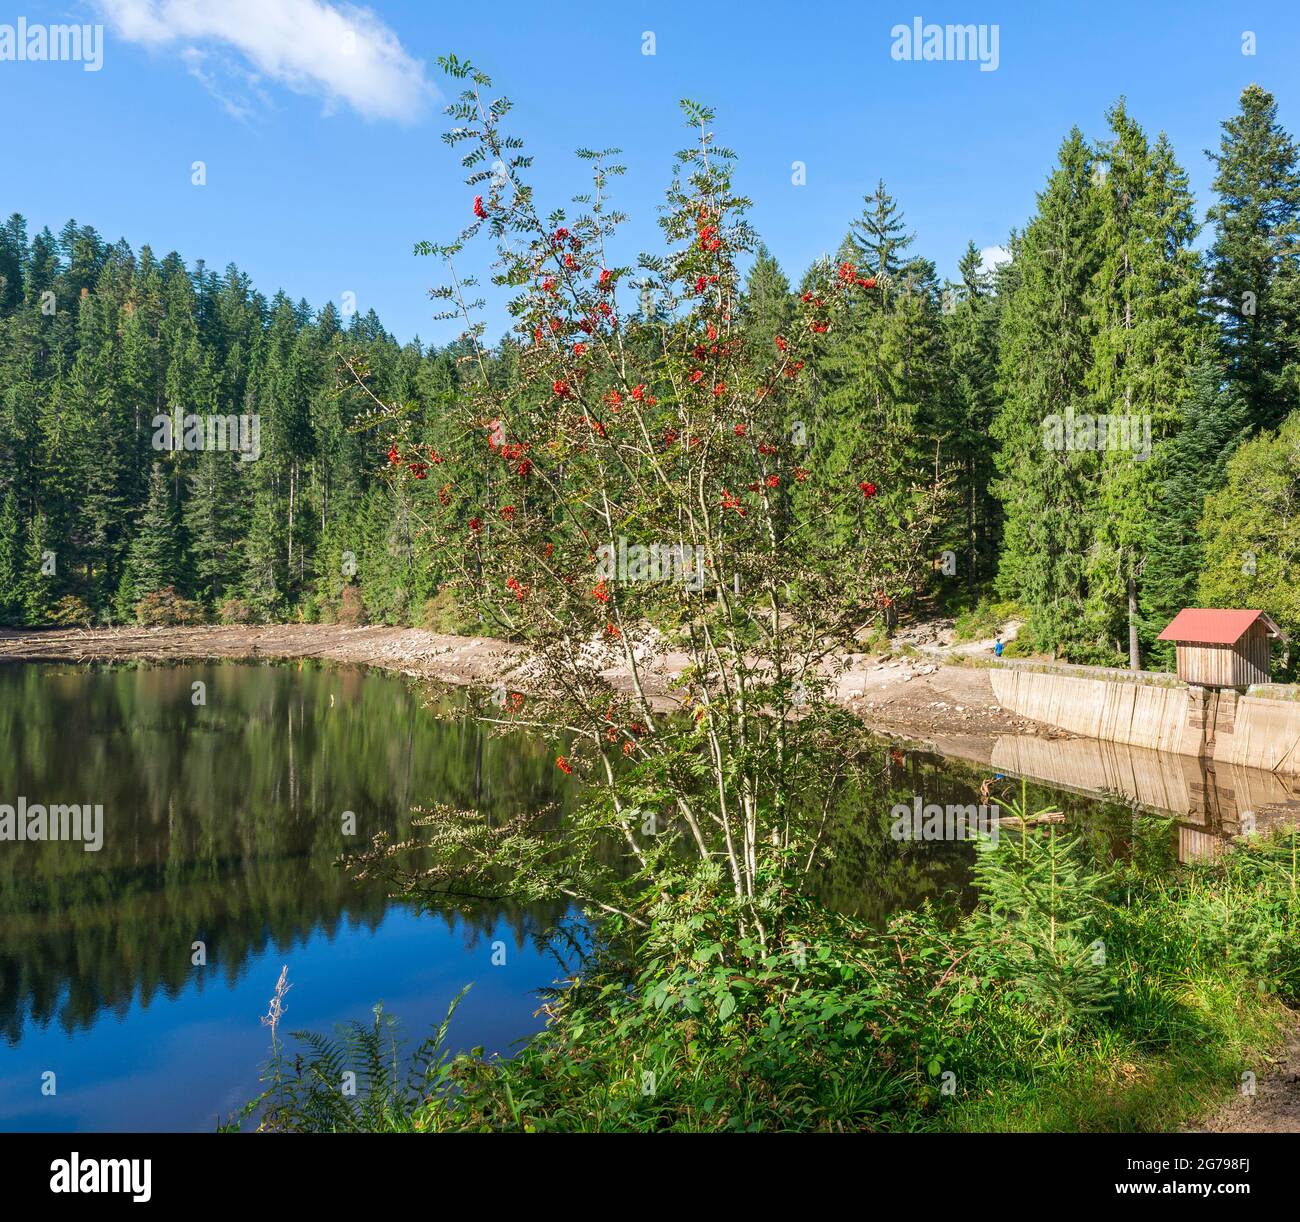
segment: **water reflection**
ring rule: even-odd
[[[378,999],[406,998],[402,1017],[413,1025],[437,1020],[464,982],[477,982],[455,1033],[462,1044],[504,1048],[537,1026],[535,990],[556,977],[558,966],[534,940],[563,909],[487,902],[469,913],[421,918],[336,868],[336,858],[383,830],[400,839],[411,833],[411,807],[439,800],[499,814],[557,798],[552,751],[528,739],[492,740],[470,720],[436,721],[411,685],[380,674],[309,664],[294,666],[223,665],[141,669],[0,668],[0,802],[94,802],[104,806],[104,848],[92,854],[76,843],[0,843],[0,1023],[8,1048],[0,1050],[0,1127],[210,1127],[236,1080],[246,1092],[267,1044],[258,1021],[281,962],[291,965],[290,1025],[298,1028],[363,1017]],[[507,947],[507,970],[491,968],[491,945],[499,940]],[[58,1096],[41,1097],[40,1074],[58,1072]],[[355,813],[356,836],[344,835],[345,811]],[[195,683],[205,684],[205,703],[194,704]]]
[[[1183,862],[1214,857],[1232,837],[1255,831],[1263,832],[1278,824],[1300,822],[1300,779],[1255,769],[1219,764],[1196,757],[1171,754],[1090,739],[1043,739],[1031,736],[1003,736],[993,747],[992,766],[999,772],[1033,778],[1063,790],[1094,796],[1102,794],[1121,795],[1144,809],[1174,816],[1178,831],[1178,859]]]
[[[457,714],[460,696],[431,697],[403,680],[359,669],[305,664],[132,668],[0,667],[0,801],[98,803],[104,806],[104,848],[89,854],[77,843],[0,843],[0,1129],[206,1128],[253,1094],[267,1035],[258,1022],[283,962],[290,967],[289,1029],[328,1030],[334,1022],[363,1018],[380,999],[416,1036],[438,1021],[464,983],[474,985],[451,1030],[454,1044],[503,1050],[538,1026],[536,991],[565,973],[544,935],[566,913],[558,906],[484,902],[467,913],[418,915],[379,890],[346,877],[334,862],[378,832],[410,837],[414,807],[443,802],[500,816],[569,799],[575,788],[554,768],[554,749],[524,735],[493,739],[468,717],[437,720],[426,702]],[[971,843],[893,839],[890,810],[897,803],[975,804],[1005,799],[1028,776],[1032,804],[1054,803],[1104,853],[1118,858],[1140,850],[1169,866],[1209,852],[1242,829],[1250,810],[1261,829],[1300,808],[1278,777],[1082,740],[1002,739],[988,758],[968,762],[875,742],[827,821],[826,840],[834,855],[815,880],[822,900],[875,921],[927,900],[970,905]],[[1171,812],[1178,825],[1154,847],[1142,838],[1143,810]],[[40,1092],[47,1071],[57,1075],[57,1095]],[[344,812],[355,813],[355,836],[345,834]],[[497,943],[507,950],[504,967],[493,966]]]

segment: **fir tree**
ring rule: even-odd
[[[1087,632],[1101,649],[1113,641],[1135,671],[1141,667],[1139,592],[1149,547],[1162,526],[1158,519],[1162,456],[1152,459],[1153,447],[1175,428],[1190,391],[1190,372],[1205,338],[1199,314],[1200,264],[1192,245],[1198,229],[1187,179],[1163,135],[1152,146],[1120,101],[1107,115],[1113,135],[1097,152],[1097,163],[1107,170],[1096,187],[1098,263],[1089,292],[1091,358],[1085,379],[1092,398],[1091,415],[1108,420],[1104,433],[1097,428],[1096,534],[1090,552]]]
[[[1242,395],[1254,428],[1273,428],[1300,405],[1300,149],[1278,123],[1276,102],[1271,94],[1253,83],[1241,95],[1239,113],[1224,123],[1219,153],[1206,153],[1217,168],[1213,188],[1218,198],[1207,214],[1216,232],[1209,254],[1209,304],[1219,320],[1228,374]]]
[[[947,361],[946,392],[942,395],[938,430],[943,459],[958,464],[960,474],[957,513],[951,540],[961,558],[962,575],[970,594],[994,573],[1000,514],[990,489],[994,475],[991,427],[997,404],[997,309],[992,290],[992,275],[983,270],[980,252],[972,241],[959,262],[959,281],[945,289],[944,321]]]
[[[1218,490],[1224,483],[1226,463],[1248,429],[1248,413],[1234,387],[1227,382],[1216,354],[1208,349],[1192,372],[1190,396],[1184,405],[1179,429],[1165,445],[1161,466],[1165,474],[1158,510],[1158,528],[1153,532],[1142,589],[1141,608],[1145,636],[1152,641],[1152,660],[1164,669],[1173,669],[1173,648],[1168,642],[1155,642],[1155,638],[1181,608],[1197,605],[1197,588],[1204,562],[1204,544],[1200,531],[1206,497]]]
[[[137,600],[168,586],[181,590],[183,584],[179,578],[181,558],[181,546],[170,480],[163,464],[154,463],[149,480],[148,500],[130,549],[130,566],[133,592]]]
[[[0,626],[17,627],[23,625],[25,613],[25,587],[23,526],[15,493],[11,489],[0,503]]]
[[[884,181],[880,180],[872,194],[864,197],[864,212],[851,227],[848,240],[859,264],[875,277],[883,289],[902,270],[905,255],[916,236],[909,233],[902,213],[896,201],[886,189]]]
[[[1031,610],[1036,643],[1053,654],[1083,649],[1087,554],[1095,528],[1092,490],[1097,455],[1060,444],[1063,420],[1088,410],[1085,380],[1091,361],[1093,328],[1087,300],[1099,263],[1097,243],[1098,212],[1092,150],[1076,128],[1061,146],[1057,167],[1039,197],[1037,212],[1017,244],[1013,288],[1004,308],[1000,333],[1000,404],[992,429],[999,444],[995,490],[1004,510],[1004,533],[997,583],[1004,596],[1020,601]]]
[[[37,627],[50,626],[54,621],[54,611],[63,590],[57,550],[53,546],[53,538],[45,513],[38,513],[31,523],[25,560],[22,585],[25,620],[28,626]]]

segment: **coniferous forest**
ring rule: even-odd
[[[1288,631],[1300,631],[1300,594],[1293,576],[1300,539],[1300,187],[1297,147],[1268,92],[1251,85],[1211,151],[1213,198],[1194,200],[1182,152],[1118,100],[1095,132],[1069,131],[1024,224],[1007,237],[1007,258],[989,267],[972,242],[953,281],[942,281],[884,181],[870,186],[835,255],[871,276],[843,325],[818,338],[801,393],[809,463],[846,471],[862,436],[872,437],[885,498],[941,473],[947,490],[931,577],[915,600],[947,610],[1014,604],[1029,619],[1016,648],[1082,661],[1159,668],[1170,663],[1153,638],[1182,605],[1231,605],[1264,608]],[[336,307],[264,294],[233,264],[222,272],[69,221],[56,235],[13,214],[0,231],[0,623],[7,626],[358,619],[450,629],[464,626],[439,592],[446,577],[420,542],[419,498],[439,496],[436,465],[413,483],[383,479],[391,437],[374,420],[372,395],[396,408],[433,454],[457,443],[450,420],[470,345],[398,344],[373,311],[344,318]],[[792,276],[760,245],[744,287],[743,324],[757,364],[784,332],[816,269]],[[257,420],[257,453],[181,443],[187,417]],[[501,383],[509,385],[525,336],[507,335],[490,350]],[[159,416],[177,439],[159,448]]]

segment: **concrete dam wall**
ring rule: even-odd
[[[993,665],[990,675],[995,696],[1002,706],[1018,714],[1090,738],[1154,750],[1208,758],[1220,763],[1300,775],[1300,685],[1255,685],[1243,695],[1232,689],[1210,689],[1189,685],[1170,674],[1028,662],[1008,661]]]

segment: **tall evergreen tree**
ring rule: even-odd
[[[15,493],[11,489],[0,502],[0,626],[11,627],[22,626],[25,621],[25,602],[24,595],[27,579],[24,570],[24,551],[23,526]]]
[[[1278,122],[1274,96],[1253,83],[1241,95],[1239,112],[1224,123],[1219,153],[1207,153],[1217,170],[1213,185],[1217,198],[1207,215],[1216,232],[1209,254],[1209,304],[1219,320],[1227,372],[1242,395],[1254,428],[1274,428],[1300,405],[1300,149]]]
[[[1091,319],[1091,359],[1085,380],[1091,394],[1093,416],[1108,418],[1104,450],[1100,426],[1096,435],[1098,452],[1096,533],[1090,550],[1088,628],[1099,649],[1114,641],[1135,671],[1141,668],[1139,590],[1152,538],[1163,529],[1157,512],[1163,482],[1162,455],[1152,458],[1153,447],[1177,426],[1191,387],[1190,373],[1205,338],[1199,313],[1200,263],[1192,245],[1198,229],[1186,176],[1163,135],[1152,146],[1121,100],[1107,115],[1112,135],[1097,151],[1097,164],[1106,168],[1096,187],[1099,261],[1088,296]]]
[[[742,308],[746,346],[756,363],[762,364],[771,361],[775,338],[788,330],[794,310],[791,286],[779,264],[764,245],[760,245],[746,280]]]
[[[875,286],[864,291],[843,325],[816,352],[817,377],[805,388],[816,397],[813,460],[835,479],[864,486],[864,499],[827,526],[833,537],[849,533],[848,515],[877,511],[866,502],[878,499],[886,513],[903,511],[903,504],[915,495],[922,472],[935,462],[934,434],[938,421],[944,359],[944,342],[939,288],[933,262],[917,257],[904,261],[902,255],[912,242],[899,207],[881,183],[866,200],[866,208],[837,252],[837,262],[853,264],[856,276],[875,278]]]
[[[990,490],[994,475],[991,428],[997,405],[997,335],[998,313],[992,289],[992,274],[984,270],[980,250],[971,241],[958,266],[959,281],[945,287],[944,324],[947,366],[938,432],[945,461],[956,462],[960,476],[952,542],[961,558],[960,573],[970,594],[994,574],[1000,511]]]
[[[1152,659],[1163,669],[1173,669],[1173,646],[1154,639],[1181,608],[1197,605],[1197,589],[1206,556],[1201,527],[1206,498],[1223,486],[1227,461],[1249,428],[1247,409],[1233,385],[1226,380],[1217,354],[1208,341],[1191,376],[1191,393],[1183,406],[1180,427],[1162,447],[1160,468],[1165,476],[1158,507],[1158,527],[1152,534],[1141,596],[1144,635],[1152,642]]]
[[[22,583],[25,620],[29,626],[37,627],[50,626],[54,621],[54,611],[63,590],[62,576],[59,566],[60,560],[48,520],[43,512],[38,512],[30,525]]]
[[[189,544],[190,565],[195,596],[214,609],[238,591],[245,564],[243,553],[247,524],[237,456],[215,449],[203,453],[187,483],[183,520]]]
[[[134,598],[138,599],[169,586],[181,589],[183,585],[180,576],[182,550],[171,483],[165,464],[158,462],[153,465],[149,480],[148,500],[131,546],[129,560]]]
[[[995,491],[1004,508],[1004,545],[997,578],[999,591],[1031,608],[1037,645],[1053,653],[1085,651],[1084,612],[1087,595],[1087,555],[1094,534],[1096,454],[1059,444],[1063,420],[1089,410],[1085,380],[1092,358],[1093,320],[1087,299],[1100,262],[1097,240],[1099,204],[1094,183],[1094,157],[1088,143],[1076,127],[1060,147],[1058,163],[1038,201],[1037,211],[1018,242],[1014,267],[1014,287],[1004,307],[1000,335],[1000,403],[992,430],[999,444]]]
[[[896,200],[887,190],[884,181],[880,180],[872,194],[865,196],[863,213],[851,226],[848,242],[857,262],[879,281],[882,287],[900,272],[906,260],[906,254],[916,235],[908,232],[904,217]]]

